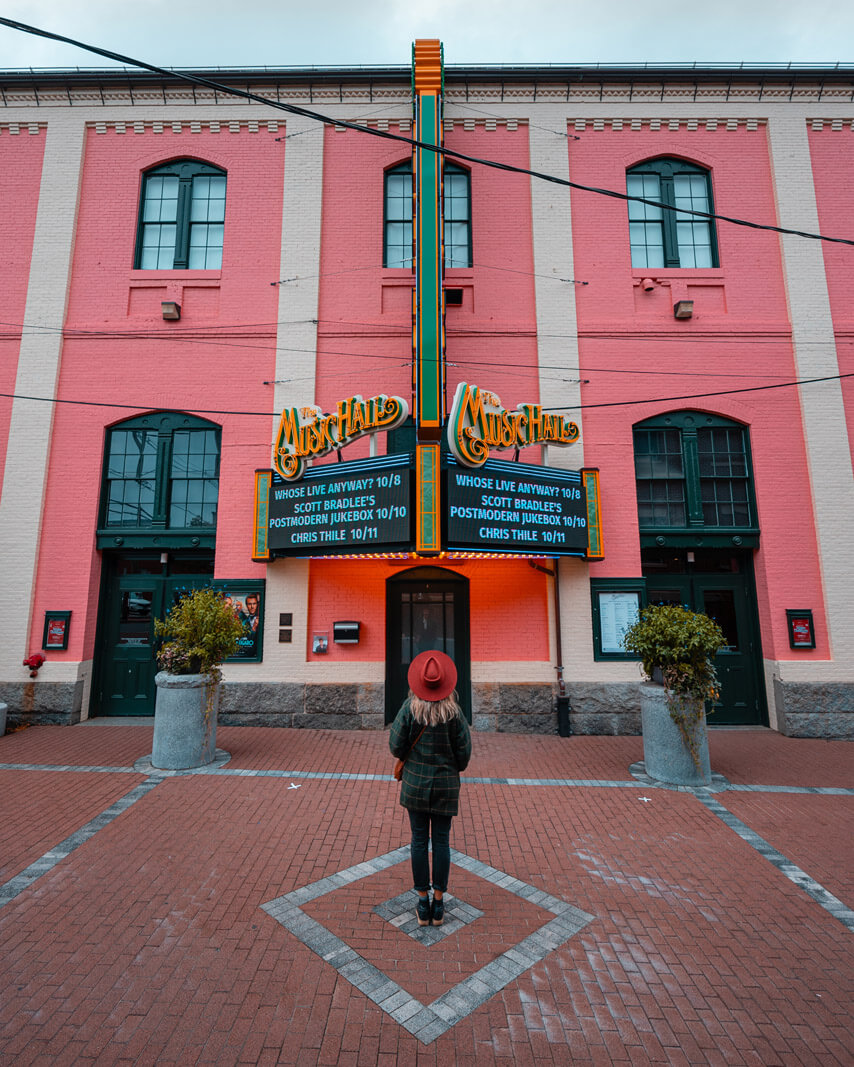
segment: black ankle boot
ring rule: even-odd
[[[419,926],[425,926],[430,924],[432,910],[429,898],[419,898],[416,910],[416,915]]]
[[[434,897],[432,904],[432,921],[433,925],[440,925],[443,923],[444,915],[444,899],[438,899]]]

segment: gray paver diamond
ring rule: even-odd
[[[350,884],[389,868],[408,857],[408,849],[400,848],[363,862],[261,905],[262,909],[340,973],[422,1043],[429,1045],[520,975],[560,947],[592,920],[593,916],[484,863],[452,849],[452,862],[527,901],[533,901],[556,917],[449,990],[428,1006],[422,1003],[321,924],[309,918],[298,906],[346,884]],[[441,927],[419,927],[415,918],[413,893],[406,892],[374,907],[373,911],[399,930],[428,947],[482,917],[483,912],[446,893],[445,922]]]

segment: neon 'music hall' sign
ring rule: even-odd
[[[560,415],[544,412],[539,404],[520,404],[514,412],[504,408],[495,394],[461,382],[457,387],[448,422],[448,443],[452,452],[460,462],[470,467],[479,467],[487,460],[490,448],[521,448],[537,444],[571,445],[580,438],[578,425]]]

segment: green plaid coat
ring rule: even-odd
[[[391,753],[397,758],[405,760],[399,803],[407,809],[453,816],[457,814],[460,785],[459,772],[465,769],[471,757],[471,737],[468,724],[461,714],[447,723],[434,726],[427,726],[414,748],[410,750],[422,727],[411,715],[408,699],[400,709],[391,727],[389,745]]]

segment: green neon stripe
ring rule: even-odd
[[[257,497],[256,522],[255,553],[256,558],[268,556],[267,538],[269,519],[269,493],[271,482],[271,475],[261,472],[257,477],[256,493]]]
[[[587,506],[588,550],[589,556],[598,556],[602,554],[601,528],[600,522],[601,518],[598,509],[598,478],[594,472],[585,474],[585,482]]]
[[[442,282],[440,228],[440,185],[441,161],[436,153],[418,149],[416,163],[417,186],[416,207],[417,276],[416,281],[417,320],[416,328],[417,360],[416,379],[418,398],[417,422],[441,425],[443,413],[443,375],[441,313],[441,288]],[[418,99],[418,139],[436,145],[440,145],[440,102],[437,96],[425,95]]]

